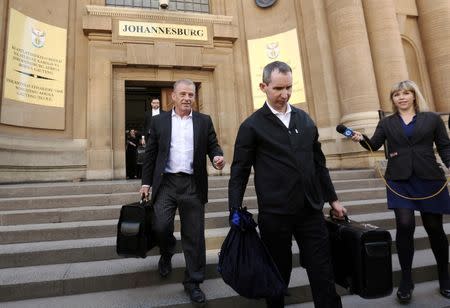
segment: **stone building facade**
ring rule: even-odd
[[[129,116],[133,89],[144,88],[158,89],[164,107],[170,106],[170,85],[179,78],[191,78],[197,85],[197,109],[211,115],[227,161],[231,163],[234,141],[239,125],[254,110],[249,49],[249,42],[295,29],[301,65],[301,76],[293,76],[303,80],[305,101],[293,103],[309,112],[319,127],[320,139],[330,167],[338,169],[370,167],[383,156],[382,152],[371,155],[335,132],[335,126],[340,123],[371,135],[379,119],[378,110],[390,111],[389,91],[392,84],[405,79],[415,80],[422,90],[429,105],[422,107],[439,112],[450,112],[450,2],[446,0],[291,0],[265,1],[241,0],[212,0],[198,2],[200,10],[179,10],[169,2],[169,9],[136,7],[137,1],[79,0],[6,0],[0,2],[0,87],[2,93],[0,104],[0,182],[120,179],[125,178],[125,133]],[[12,99],[7,94],[9,52],[14,34],[15,11],[31,19],[66,30],[65,60],[64,101],[57,108]],[[166,36],[146,35],[153,23],[159,25]],[[127,30],[138,32],[132,35],[123,35]],[[223,172],[229,172],[229,163]],[[189,37],[175,37],[181,34]]]

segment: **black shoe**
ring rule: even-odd
[[[450,299],[450,289],[448,288],[446,289],[440,289],[440,294],[446,298]]]
[[[448,298],[450,299],[450,281],[447,277],[447,279],[439,279],[440,291],[440,293],[443,297]]]
[[[184,288],[185,292],[189,295],[191,301],[195,303],[204,303],[206,299],[205,300],[205,295],[197,283],[186,283],[185,285],[184,283]]]
[[[400,303],[405,304],[409,303],[411,300],[412,296],[412,292],[414,288],[414,284],[412,282],[408,283],[401,282],[397,292],[396,294],[398,299]]]
[[[171,256],[161,256],[159,261],[158,263],[158,267],[159,273],[161,277],[165,277],[169,275],[171,272],[172,271]]]

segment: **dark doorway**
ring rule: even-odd
[[[161,95],[161,88],[149,85],[140,85],[135,82],[131,81],[126,81],[125,86],[125,128],[127,132],[133,129],[137,130],[139,136],[143,132],[144,118],[145,113],[149,107],[149,101],[155,97],[160,99]]]
[[[171,97],[173,82],[149,81],[143,81],[127,80],[125,83],[125,128],[128,133],[132,129],[136,129],[139,136],[142,134],[143,130],[145,114],[146,111],[151,108],[150,103],[151,99],[157,97],[161,103],[161,110],[166,111],[170,110],[173,106]],[[198,111],[198,92],[200,88],[200,84],[196,82],[196,100],[193,107],[194,110]]]
[[[161,95],[161,89],[162,88],[150,83],[141,81],[125,81],[125,130],[126,158],[126,175],[127,179],[137,179],[141,177],[142,163],[142,157],[145,150],[145,145],[141,139],[144,133],[144,128],[145,112],[150,108],[150,101],[154,98],[160,99]]]
[[[151,108],[150,103],[153,98],[158,98],[161,103],[161,111],[168,111],[173,108],[173,103],[171,98],[173,82],[149,81],[143,81],[127,80],[125,83],[125,132],[126,158],[126,174],[128,179],[140,178],[141,174],[142,162],[139,155],[142,151],[144,146],[142,139],[144,132],[145,112]],[[196,101],[193,107],[194,110],[198,110],[198,91],[200,88],[200,84],[196,84]],[[136,131],[131,134],[131,130]]]

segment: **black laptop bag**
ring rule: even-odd
[[[359,223],[348,219],[344,220],[338,220],[330,217],[326,217],[326,222],[330,236],[331,248],[335,280],[337,284],[347,289],[352,293],[368,299],[373,298],[383,297],[391,294],[393,289],[392,272],[391,241],[391,236],[389,232],[370,224]]]
[[[117,228],[117,235],[116,250],[118,255],[125,257],[138,257],[145,258],[148,251],[156,245],[156,239],[152,231],[152,226],[151,228],[153,208],[150,201],[141,200],[140,202],[133,203],[122,206],[120,213],[120,216]]]

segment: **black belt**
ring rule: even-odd
[[[193,175],[188,173],[182,172],[178,172],[176,173],[164,173],[167,175],[182,177],[183,176],[191,176]]]

